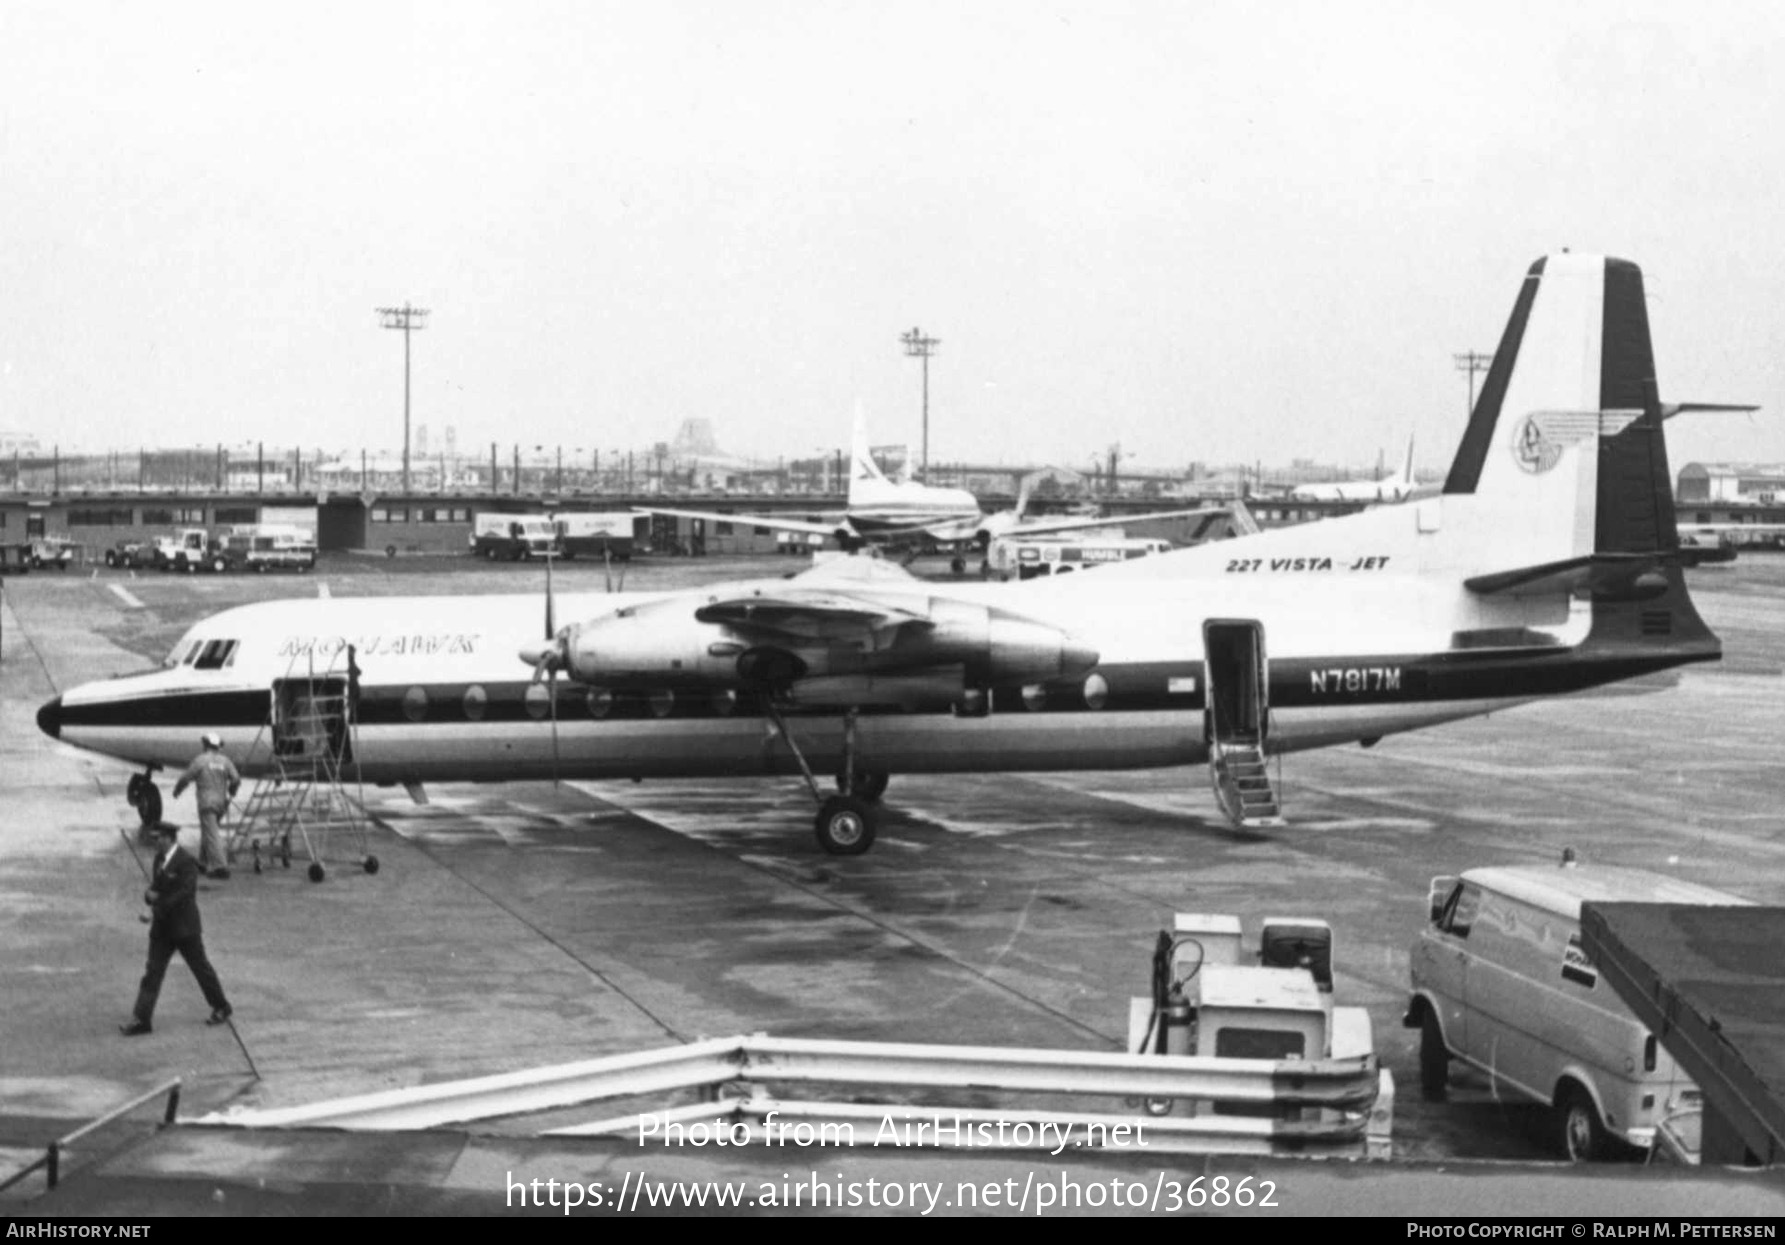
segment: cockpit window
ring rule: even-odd
[[[188,642],[183,641],[174,648],[166,663],[169,668],[181,665],[192,665],[204,647],[205,642],[201,640]]]
[[[212,640],[205,644],[195,663],[195,669],[220,669],[232,663],[234,654],[238,646],[238,640]]]

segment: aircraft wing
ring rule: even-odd
[[[1235,515],[1236,523],[1244,529],[1254,532],[1258,529],[1247,512],[1243,521],[1239,517],[1244,507],[1223,505],[1219,506],[1204,506],[1179,510],[1093,518],[1077,517],[1053,520],[1025,521],[1001,535],[1018,538],[1074,531],[1123,526],[1149,521],[1199,516]]]
[[[656,507],[634,507],[635,512],[654,515],[663,515],[717,522],[730,523],[831,537],[840,531],[855,532],[854,527],[845,516],[834,522],[825,523],[766,514],[747,514],[712,512]]]
[[[800,640],[864,638],[889,627],[917,624],[927,628],[934,625],[928,615],[894,605],[835,591],[790,587],[783,589],[757,589],[742,595],[710,601],[695,611],[695,618],[702,623],[720,623],[774,633]]]

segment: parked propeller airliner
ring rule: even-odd
[[[871,456],[863,418],[858,410],[854,428],[851,470],[843,512],[802,517],[775,514],[744,514],[662,507],[640,507],[641,512],[718,523],[736,523],[836,540],[842,548],[853,551],[870,546],[879,549],[904,549],[913,554],[922,545],[972,545],[984,556],[994,537],[1056,534],[1206,514],[1234,514],[1231,507],[1203,507],[1120,516],[1085,516],[1037,517],[1026,514],[1029,497],[1026,483],[1014,509],[985,514],[973,494],[965,489],[932,486],[907,478],[888,478]],[[957,553],[951,566],[957,573],[965,569],[965,559]]]
[[[1403,466],[1399,474],[1370,481],[1344,481],[1300,485],[1290,491],[1291,498],[1301,500],[1340,501],[1358,501],[1376,503],[1392,503],[1404,501],[1412,497],[1418,488],[1414,470],[1414,441],[1410,436]]]
[[[859,853],[874,839],[877,798],[891,773],[1117,769],[1208,764],[1219,805],[1241,825],[1279,819],[1263,760],[1270,755],[1377,738],[1721,656],[1721,645],[1694,610],[1682,574],[1695,555],[1678,544],[1663,428],[1676,407],[1659,403],[1640,270],[1625,261],[1562,253],[1531,266],[1440,496],[1068,575],[1003,585],[926,583],[880,573],[776,579],[672,592],[530,598],[292,600],[237,607],[195,624],[160,671],[76,687],[40,708],[39,726],[52,737],[148,768],[183,764],[201,731],[216,731],[244,774],[267,774],[279,748],[318,746],[280,733],[295,699],[341,693],[347,716],[322,744],[368,783],[803,775],[821,803],[816,834],[827,852]],[[838,793],[824,798],[813,774],[837,774]]]

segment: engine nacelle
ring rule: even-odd
[[[804,688],[819,679],[859,680],[864,699],[834,703],[904,703],[903,694],[883,699],[892,679],[909,677],[922,680],[926,700],[946,681],[954,687],[1042,681],[1081,674],[1095,666],[1099,655],[1054,626],[999,609],[943,598],[904,599],[874,626],[864,620],[856,630],[817,610],[813,618],[827,634],[807,634],[741,621],[697,618],[687,598],[669,598],[628,608],[564,629],[556,643],[559,667],[573,679],[592,686],[674,689]],[[837,683],[834,694],[844,696],[848,683]],[[539,660],[531,651],[522,657],[531,662]]]
[[[569,628],[565,638],[568,675],[589,685],[661,688],[729,688],[739,686],[738,659],[752,646],[750,640],[724,625],[695,620],[686,601],[672,599],[632,607]]]
[[[1098,652],[1080,644],[1059,628],[1005,610],[950,599],[932,599],[927,612],[933,627],[903,629],[886,654],[894,659],[892,666],[962,664],[969,682],[980,684],[1037,681],[1080,674],[1097,665]]]

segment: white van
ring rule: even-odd
[[[1552,1107],[1556,1148],[1571,1161],[1611,1157],[1624,1145],[1651,1147],[1661,1123],[1700,1110],[1700,1091],[1598,973],[1581,948],[1580,913],[1583,902],[1745,905],[1748,901],[1713,889],[1634,869],[1578,864],[1569,851],[1560,865],[1483,868],[1434,879],[1428,899],[1430,919],[1410,951],[1412,998],[1403,1024],[1421,1030],[1420,1059],[1421,1088],[1428,1100],[1445,1097],[1452,1058],[1485,1074],[1495,1087]]]

